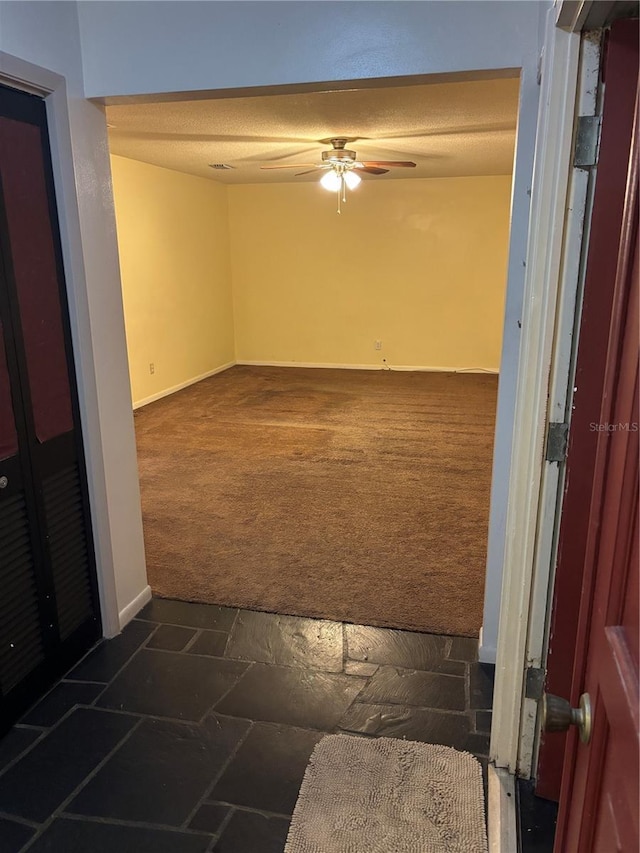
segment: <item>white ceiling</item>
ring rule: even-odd
[[[365,180],[511,174],[514,151],[519,82],[516,78],[495,79],[317,92],[140,104],[119,104],[106,107],[112,153],[226,183],[245,183],[317,180],[318,173],[294,178],[295,170],[262,171],[261,164],[321,163],[321,152],[331,146],[320,141],[338,136],[358,138],[346,147],[356,150],[359,160],[414,160],[416,169],[395,169],[383,176],[365,176]],[[227,172],[210,169],[210,163],[225,163],[235,167]]]

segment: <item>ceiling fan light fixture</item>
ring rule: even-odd
[[[349,190],[353,190],[361,183],[361,179],[359,175],[353,171],[346,171],[344,174],[344,180]]]
[[[296,174],[301,176],[309,174],[319,167],[324,172],[319,182],[325,190],[337,193],[337,213],[341,214],[341,205],[347,201],[347,190],[354,190],[361,182],[361,176],[355,172],[360,172],[373,175],[382,175],[387,173],[390,168],[403,167],[415,167],[416,163],[409,161],[358,161],[356,152],[345,147],[347,143],[354,140],[344,137],[337,137],[320,141],[324,144],[331,142],[331,150],[322,152],[322,164],[270,164],[261,166],[262,169],[306,169]]]
[[[329,191],[335,192],[339,190],[341,187],[342,182],[341,177],[335,170],[332,169],[327,171],[320,180],[322,187]]]

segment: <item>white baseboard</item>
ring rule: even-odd
[[[478,658],[480,663],[496,664],[497,656],[497,648],[495,647],[485,646],[483,638],[483,627],[481,627],[479,632],[478,651]]]
[[[172,394],[187,387],[226,370],[234,366],[236,362],[232,361],[200,375],[192,378],[155,394],[133,403],[133,409],[135,410]]]
[[[133,600],[120,611],[119,615],[120,629],[122,630],[142,609],[152,598],[152,591],[148,584]]]
[[[468,368],[459,368],[447,366],[404,365],[390,364],[349,364],[298,362],[247,360],[240,360],[227,363],[207,372],[149,396],[133,403],[133,409],[136,410],[212,376],[227,370],[235,365],[304,368],[338,369],[353,370],[385,370],[411,372],[482,373],[498,375],[499,369],[478,367]]]
[[[489,853],[513,853],[518,850],[516,815],[515,777],[505,769],[497,768],[490,764],[488,768],[488,804],[487,815],[488,843]]]
[[[497,649],[495,648],[480,646],[478,652],[478,659],[480,663],[491,664],[495,665],[497,658]]]
[[[361,370],[383,370],[425,372],[478,373],[484,373],[499,374],[499,369],[478,367],[468,368],[460,368],[444,366],[405,365],[376,363],[372,364],[315,363],[301,362],[243,360],[237,360],[236,365],[306,368],[340,369]]]

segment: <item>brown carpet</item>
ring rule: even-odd
[[[481,624],[497,377],[492,375],[247,367],[238,366],[137,411],[136,422],[147,562],[151,588],[158,596],[360,623],[476,637]]]

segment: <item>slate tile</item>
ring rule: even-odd
[[[127,625],[121,634],[112,639],[103,641],[82,660],[66,677],[72,679],[108,683],[151,634],[155,626],[151,623],[134,620]]]
[[[467,735],[467,737],[464,748],[467,751],[479,755],[487,756],[489,752],[490,735],[482,733],[472,732]]]
[[[67,808],[96,820],[57,818],[29,850],[38,853],[113,853],[204,853],[229,814],[230,803],[238,807],[216,843],[215,852],[282,853],[289,821],[243,810],[249,808],[290,815],[312,750],[323,734],[310,729],[333,730],[338,723],[346,731],[443,743],[474,752],[486,768],[494,667],[475,663],[476,640],[345,625],[350,660],[342,662],[342,626],[338,623],[240,611],[231,639],[228,634],[237,610],[154,599],[142,618],[131,623],[119,637],[101,644],[61,683],[27,715],[32,725],[51,725],[77,703],[88,704],[124,664],[128,664],[98,700],[98,705],[186,720],[198,720],[215,705],[230,718],[211,714],[203,724],[138,719],[95,709],[78,709],[37,744],[41,731],[18,727],[0,742],[0,768],[35,744],[0,780],[0,799],[21,816],[42,821],[111,751],[113,755]],[[154,830],[108,823],[114,820],[183,824],[250,725],[249,719],[258,719],[209,797],[212,801],[199,806],[188,831]],[[31,828],[10,820],[0,820],[0,850],[11,853],[12,833],[27,834],[16,850],[31,838]],[[472,715],[431,710],[435,707],[464,709],[463,677],[469,669]],[[99,727],[82,721],[82,713],[101,717]],[[181,653],[199,629],[203,631],[186,653]],[[161,621],[147,649],[139,649]],[[233,660],[221,659],[228,641]],[[123,727],[121,735],[110,730],[112,720]],[[137,724],[138,728],[119,748],[117,744]],[[242,660],[258,658],[251,668]]]
[[[32,837],[35,833],[35,829],[8,819],[0,818],[0,850],[4,853],[18,853],[22,848]]]
[[[226,653],[228,657],[273,664],[311,668],[333,672],[341,672],[343,667],[343,643],[341,623],[323,620],[241,610],[231,633]]]
[[[41,732],[30,729],[25,729],[17,727],[13,727],[5,736],[0,739],[0,771],[38,739],[41,735]]]
[[[85,704],[90,705],[104,688],[103,684],[64,682],[60,682],[33,708],[22,718],[21,722],[32,725],[48,727],[52,726],[56,723],[72,708],[78,704]]]
[[[212,803],[204,803],[198,810],[189,824],[189,828],[196,830],[209,832],[213,834],[217,833],[219,829],[230,810],[229,806]]]
[[[439,672],[455,675],[465,675],[465,663],[444,659],[447,648],[447,638],[436,635],[355,625],[345,625],[345,631],[349,659],[412,669]]]
[[[248,729],[250,723],[239,719],[210,717],[202,726],[151,719],[145,720],[79,793],[66,809],[68,813],[147,823],[180,826],[186,820]]]
[[[188,650],[189,653],[217,657],[223,657],[228,639],[228,634],[218,631],[207,630],[202,632],[200,635]]]
[[[340,722],[340,728],[345,731],[379,736],[394,737],[450,746],[464,750],[470,727],[467,715],[390,705],[355,703],[347,712]]]
[[[199,720],[224,694],[247,668],[247,664],[236,661],[209,658],[192,655],[143,649],[126,667],[98,700],[99,706],[179,719]]]
[[[135,717],[92,709],[76,709],[57,728],[53,730],[28,753],[0,777],[0,800],[4,812],[39,822],[43,822],[95,767],[107,756],[138,721]]]
[[[470,707],[473,709],[491,709],[493,701],[493,691],[495,671],[495,666],[490,664],[475,663],[470,665],[469,681],[470,695]]]
[[[435,673],[410,670],[392,667],[381,667],[371,680],[359,697],[359,701],[375,704],[397,704],[407,706],[417,706],[429,708],[440,708],[450,710],[465,710],[465,684],[463,678]]]
[[[29,850],[29,853],[205,853],[211,842],[211,836],[207,834],[152,829],[73,819],[57,818]]]
[[[341,674],[259,664],[254,664],[215,709],[220,713],[256,720],[285,723],[290,725],[327,730],[333,729],[349,706],[354,700],[364,684],[364,679]]]
[[[153,598],[138,615],[136,619],[184,626],[199,629],[206,628],[227,631],[231,629],[237,613],[236,609],[213,605],[199,604],[169,599]]]
[[[375,674],[378,669],[378,665],[364,662],[347,660],[344,665],[344,670],[347,675],[358,675],[364,677],[369,677]]]
[[[475,662],[478,656],[478,640],[474,638],[458,637],[453,637],[448,657],[451,659],[460,661]]]
[[[516,783],[516,801],[518,816],[518,824],[520,845],[519,849],[524,853],[552,853],[554,846],[558,807],[558,803],[535,796],[535,789],[533,781],[518,779]],[[610,849],[614,850],[614,843]]]
[[[264,723],[256,723],[209,796],[213,800],[288,815],[292,814],[307,765],[314,746],[324,737],[320,732]]]
[[[492,721],[492,711],[476,711],[475,717],[476,723],[476,730],[480,732],[490,733]]]
[[[194,629],[171,625],[160,625],[156,631],[147,643],[145,647],[173,651],[182,651],[187,644],[196,634],[196,630]]]
[[[245,811],[236,811],[214,847],[214,853],[282,853],[287,837],[290,822],[285,818],[273,816],[267,816]]]

